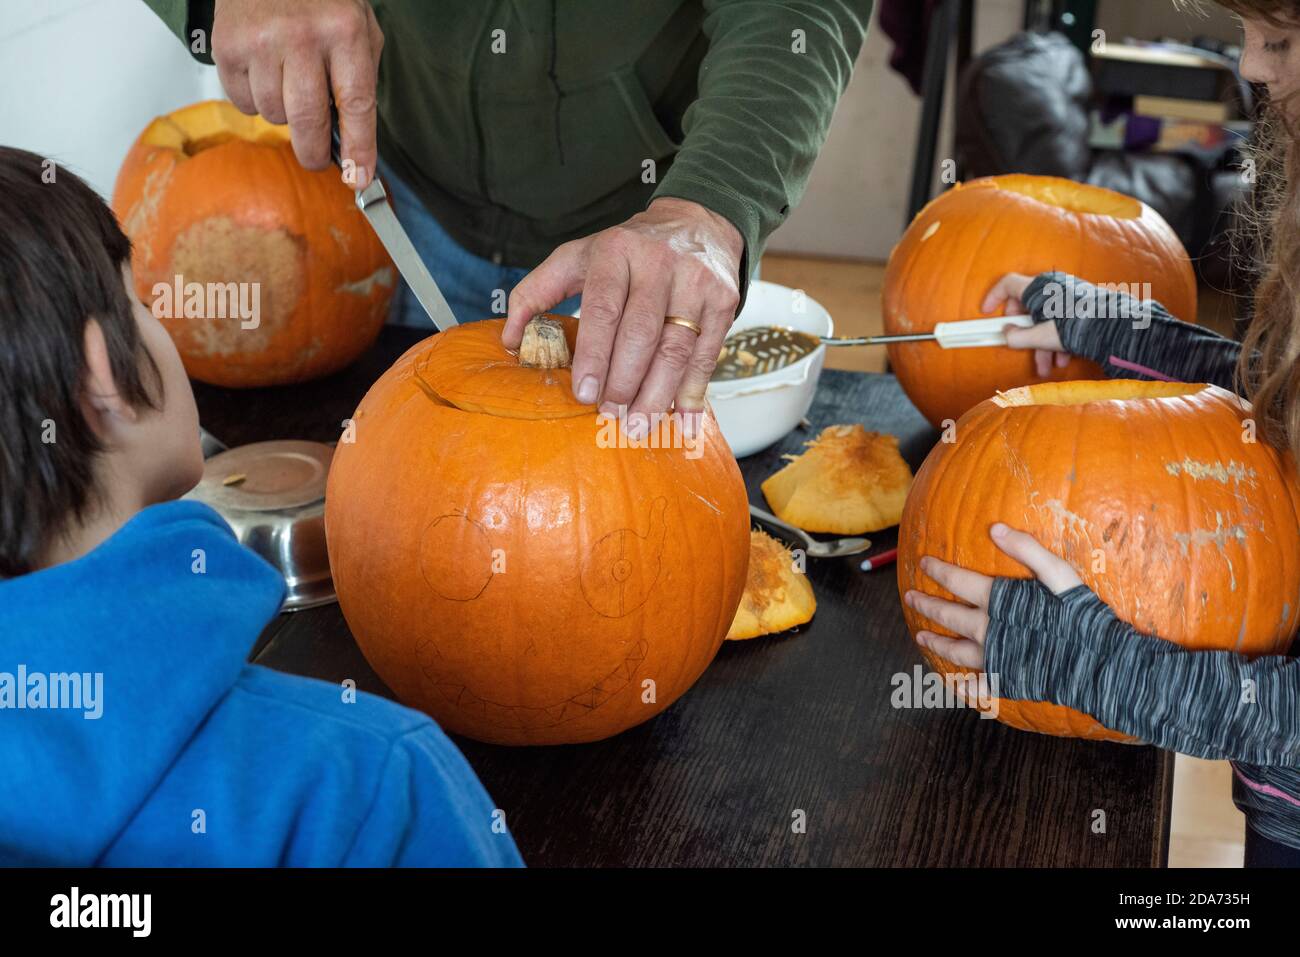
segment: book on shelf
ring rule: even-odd
[[[1181,48],[1171,49],[1160,44],[1114,43],[1107,42],[1091,52],[1095,87],[1101,95],[1130,97],[1138,95],[1211,102],[1221,101],[1226,91],[1236,84],[1235,74],[1222,60]]]
[[[1249,133],[1251,125],[1248,121],[1231,121],[1224,123],[1210,123],[1166,117],[1148,116],[1128,111],[1112,112],[1095,109],[1091,112],[1089,144],[1092,148],[1129,151],[1172,152],[1187,152],[1205,154],[1217,154],[1230,144],[1242,141]]]
[[[1138,95],[1134,97],[1133,112],[1140,115],[1206,123],[1226,123],[1231,117],[1231,109],[1227,103],[1218,101],[1191,100],[1180,98]]]

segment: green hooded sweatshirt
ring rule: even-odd
[[[447,232],[468,251],[498,263],[532,268],[560,244],[627,220],[656,197],[678,197],[699,203],[733,222],[746,242],[741,277],[747,277],[768,238],[801,196],[864,37],[874,0],[372,0],[385,39],[378,81],[378,148],[381,157],[408,183]],[[211,63],[212,0],[145,0],[202,62]]]

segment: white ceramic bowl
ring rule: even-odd
[[[710,383],[707,395],[723,434],[735,455],[739,458],[760,451],[781,439],[797,425],[810,408],[825,359],[826,347],[822,345],[809,355],[781,370],[744,379]],[[764,325],[780,325],[822,336],[833,336],[833,321],[826,308],[802,292],[760,279],[751,283],[744,308],[731,327],[731,332]]]

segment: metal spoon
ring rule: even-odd
[[[815,351],[819,346],[838,347],[933,341],[943,348],[967,348],[1005,345],[1004,327],[1010,325],[1027,328],[1034,324],[1030,316],[1003,316],[983,319],[938,323],[931,332],[863,337],[826,337],[783,326],[761,326],[740,330],[727,337],[723,344],[713,376],[714,381],[741,379],[776,371],[794,363]]]
[[[750,505],[750,516],[775,531],[782,540],[802,548],[809,557],[818,558],[834,558],[845,557],[862,553],[871,547],[870,540],[858,537],[848,537],[825,542],[818,542],[801,529],[784,522],[773,515],[755,506]]]

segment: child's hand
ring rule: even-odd
[[[995,579],[927,556],[921,559],[921,568],[926,574],[953,594],[969,604],[964,605],[936,597],[911,589],[903,596],[908,606],[963,638],[950,638],[925,630],[917,632],[916,641],[925,648],[956,665],[974,670],[982,670],[984,665],[984,644],[989,624],[989,601]],[[995,523],[990,530],[991,538],[1003,552],[1025,565],[1044,586],[1057,595],[1083,583],[1070,565],[1046,549],[1027,533],[1011,529],[1003,523]]]
[[[1054,365],[1060,369],[1068,364],[1070,357],[1061,343],[1055,321],[1044,321],[1028,329],[1007,327],[1007,344],[1010,348],[1035,350],[1035,366],[1039,377],[1046,377]],[[1033,280],[1029,276],[1013,273],[1005,276],[992,289],[983,303],[982,312],[987,316],[1005,307],[1004,314],[1024,314],[1023,295]]]

